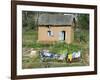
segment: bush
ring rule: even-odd
[[[67,49],[67,45],[63,42],[56,42],[55,44],[51,45],[50,51],[54,53],[62,54],[61,53],[61,52],[66,49]]]
[[[81,50],[81,46],[77,44],[69,44],[68,47],[68,53],[76,52],[80,50]]]
[[[82,30],[79,32],[75,31],[74,34],[75,34],[74,37],[75,42],[76,41],[88,43],[89,39],[89,31],[87,30]]]

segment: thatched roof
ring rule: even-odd
[[[40,14],[38,21],[38,25],[72,25],[73,21],[73,15],[69,14],[71,15],[67,15],[57,14],[42,14],[41,16]]]

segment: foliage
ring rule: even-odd
[[[52,52],[59,54],[65,54],[69,53],[67,54],[71,53],[72,55],[72,52],[76,52],[80,50],[81,50],[81,45],[80,44],[76,44],[72,43],[73,44],[67,44],[64,42],[58,42],[56,43],[52,46],[51,51]]]
[[[56,43],[52,45],[51,50],[51,52],[59,54],[62,54],[67,52],[67,47],[68,47],[66,43],[64,42],[56,42]]]
[[[73,54],[71,53],[76,52],[80,50],[81,50],[81,45],[77,44],[76,44],[72,43],[74,44],[69,44],[68,47],[68,54]]]
[[[87,14],[78,14],[78,27],[81,29],[87,29],[88,31],[89,27],[89,15]]]
[[[84,42],[84,43],[88,43],[89,41],[89,14],[77,14],[77,22],[74,32],[74,41],[81,43]]]
[[[37,25],[37,12],[27,11],[23,11],[22,14],[22,24],[23,28],[30,29],[36,29]]]
[[[82,30],[79,32],[75,31],[74,34],[74,41],[78,42],[77,41],[80,43],[85,42],[83,43],[88,43],[89,41],[89,31],[87,30]]]

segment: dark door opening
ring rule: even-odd
[[[62,31],[63,40],[65,40],[65,31]]]

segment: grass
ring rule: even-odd
[[[22,42],[22,46],[25,50],[26,48],[26,51],[30,49],[31,48],[35,48],[33,49],[40,51],[38,50],[44,49],[48,49],[50,52],[58,54],[66,54],[66,52],[71,53],[75,51],[82,50],[82,60],[77,62],[74,62],[70,64],[71,63],[67,63],[64,61],[65,62],[60,62],[56,60],[52,60],[45,62],[41,62],[39,56],[35,57],[25,56],[25,52],[26,53],[23,49],[23,58],[22,63],[23,63],[22,65],[23,69],[28,68],[40,68],[49,67],[47,66],[52,67],[61,67],[76,66],[84,66],[89,64],[88,60],[88,56],[86,61],[86,56],[84,56],[88,54],[88,36],[85,35],[89,35],[88,34],[87,30],[84,35],[86,36],[86,40],[82,34],[82,38],[83,36],[81,43],[77,42],[77,41],[79,38],[78,39],[76,35],[75,37],[75,41],[71,44],[67,44],[63,42],[57,42],[54,44],[44,44],[37,42],[37,35],[38,35],[37,31],[31,30],[26,30],[28,31],[23,30],[22,37],[23,38]],[[28,51],[27,53],[28,55],[30,51]]]
[[[27,56],[27,60],[24,56],[23,59],[23,69],[31,68],[29,69],[34,68],[44,68],[57,67],[73,67],[78,65],[79,66],[83,66],[87,65],[83,63],[82,60],[81,60],[77,62],[67,63],[64,61],[65,62],[54,60],[47,61],[45,62],[41,62],[39,58],[37,57],[38,58],[30,57],[32,58],[28,57]]]
[[[23,31],[22,36],[22,44],[23,42],[22,46],[25,47],[29,47],[29,48],[34,46],[35,42],[36,44],[37,36],[37,31],[29,30],[27,31]]]

